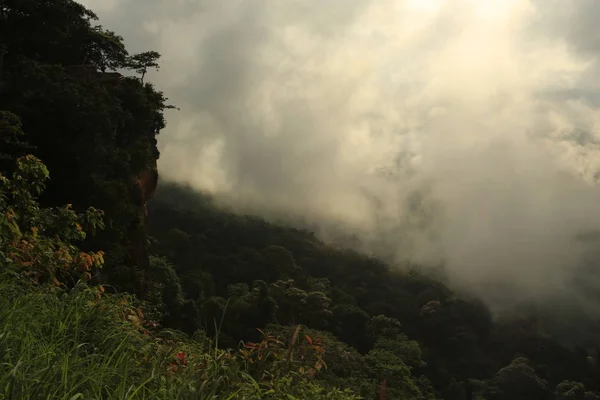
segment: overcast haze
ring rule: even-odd
[[[160,176],[191,184],[258,213],[301,216],[326,228],[334,223],[356,233],[367,251],[392,253],[397,259],[432,263],[444,260],[454,280],[485,295],[491,293],[485,282],[512,282],[514,297],[546,294],[562,287],[581,256],[582,247],[572,239],[579,232],[600,228],[600,191],[594,182],[600,167],[600,73],[599,0],[329,0],[83,0],[99,16],[103,25],[123,35],[131,52],[154,49],[163,55],[161,70],[148,76],[182,110],[167,113],[168,127],[160,136]]]

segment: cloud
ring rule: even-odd
[[[134,51],[154,49],[163,54],[162,69],[150,77],[182,111],[168,113],[169,126],[160,139],[162,175],[212,192],[239,207],[267,215],[300,216],[320,226],[326,238],[334,225],[356,233],[366,251],[422,262],[444,261],[455,283],[472,289],[491,300],[494,285],[511,284],[514,297],[538,296],[562,289],[586,249],[573,236],[600,226],[600,192],[593,182],[600,170],[599,145],[600,126],[598,74],[600,38],[595,27],[600,8],[595,0],[568,3],[561,0],[401,0],[381,2],[372,0],[290,1],[262,0],[199,1],[195,0],[86,0],[82,2],[99,13],[103,24],[121,33]]]

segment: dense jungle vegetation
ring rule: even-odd
[[[299,399],[600,400],[600,351],[592,340],[568,345],[554,334],[534,315],[517,313],[504,319],[494,318],[482,302],[454,290],[419,267],[392,268],[383,261],[321,242],[310,231],[272,224],[260,218],[228,211],[209,196],[182,185],[160,181],[157,193],[157,135],[165,127],[164,110],[171,108],[165,95],[143,78],[149,69],[157,68],[160,55],[153,51],[129,55],[121,37],[99,25],[95,14],[72,0],[0,0],[0,399]],[[593,329],[574,325],[565,330]]]

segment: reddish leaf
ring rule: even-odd
[[[309,337],[311,336],[305,335],[306,340],[311,346],[313,343],[313,342],[311,338]]]

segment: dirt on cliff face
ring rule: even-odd
[[[145,169],[140,172],[137,177],[137,181],[140,188],[142,192],[142,198],[146,201],[150,199],[154,196],[158,181],[158,174],[157,170],[153,169]]]
[[[144,169],[138,173],[135,179],[135,183],[139,189],[139,199],[140,204],[143,208],[143,212],[144,218],[147,214],[146,205],[147,201],[153,198],[157,187],[158,181],[158,173],[156,169]]]
[[[136,293],[143,299],[147,293],[149,282],[149,266],[148,249],[146,232],[147,202],[154,197],[158,182],[158,173],[156,169],[144,169],[138,173],[134,180],[136,196],[136,199],[140,207],[140,213],[138,223],[131,228],[127,236],[128,248],[129,254],[132,264],[137,265],[145,276],[141,280],[141,287],[137,288]]]

